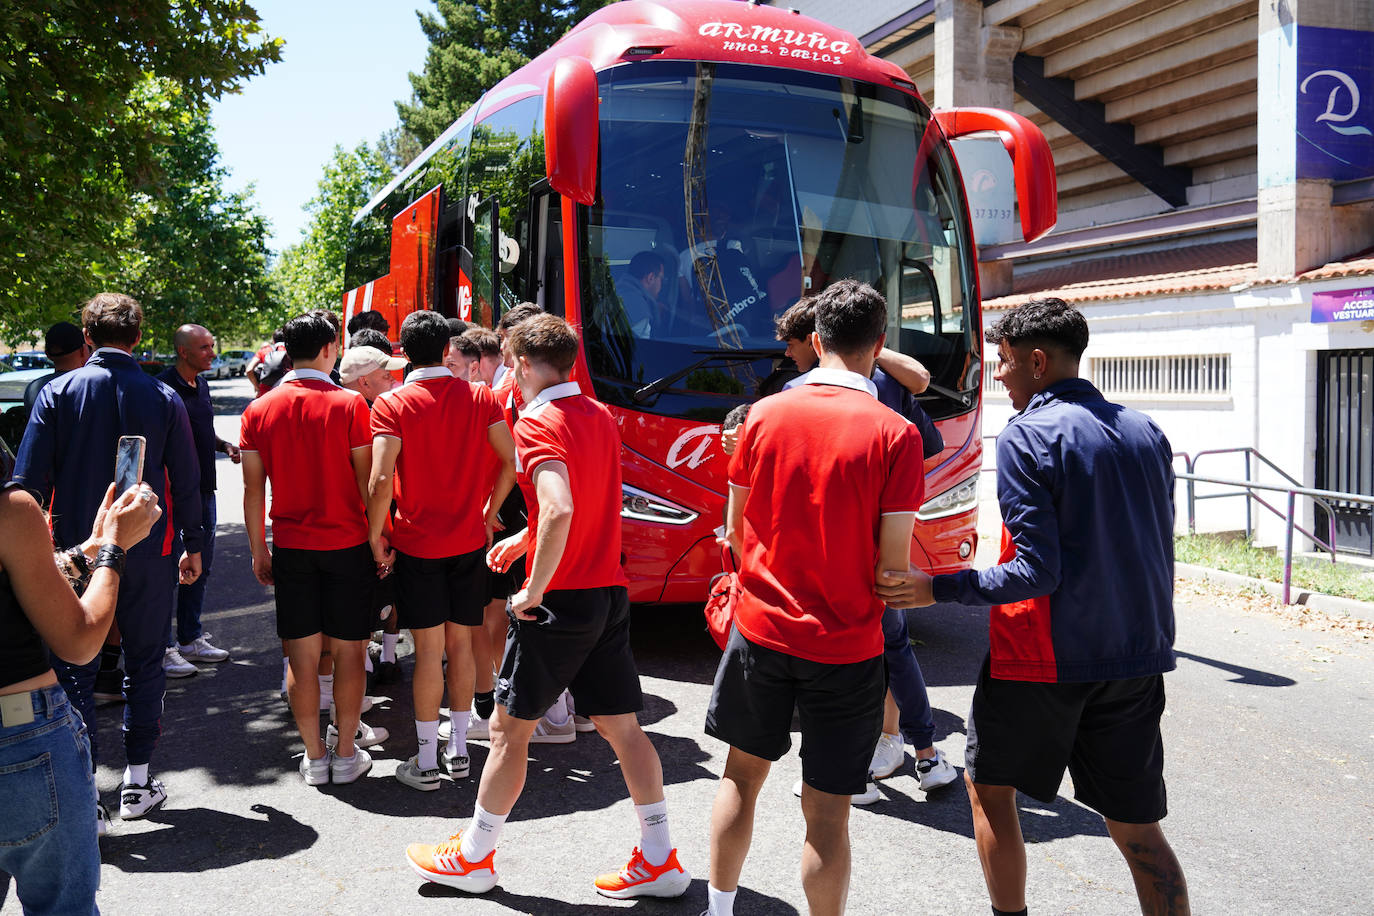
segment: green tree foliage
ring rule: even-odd
[[[410,103],[396,103],[401,123],[424,147],[434,140],[488,89],[552,45],[577,22],[606,4],[610,0],[574,0],[570,2],[538,2],[534,0],[476,0],[472,2],[436,0],[437,14],[419,14],[421,26],[431,44],[422,74],[409,74],[415,97]]]
[[[205,326],[222,338],[240,340],[257,336],[276,314],[273,292],[267,278],[267,220],[256,210],[249,193],[228,192],[222,185],[227,173],[218,163],[219,153],[207,112],[186,113],[171,134],[170,143],[155,150],[154,163],[161,177],[157,192],[134,194],[134,213],[118,236],[118,254],[111,273],[100,272],[101,286],[124,291],[140,300],[145,312],[144,345],[169,352],[174,328],[191,321]]]
[[[363,142],[350,152],[337,145],[317,186],[317,193],[304,207],[311,217],[299,242],[285,249],[272,269],[272,277],[280,302],[278,320],[313,308],[340,309],[344,290],[344,268],[351,221],[358,210],[393,177],[395,171],[380,143],[375,147]]]
[[[163,164],[158,151],[172,140],[187,112],[198,110],[280,57],[281,42],[262,35],[255,10],[240,0],[0,0],[0,177],[0,335],[14,341],[41,329],[92,293],[99,277],[116,273],[117,248],[141,193],[156,194]]]

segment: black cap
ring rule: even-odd
[[[45,336],[45,353],[50,359],[67,355],[80,349],[85,343],[83,332],[72,323],[63,321],[56,324],[49,328]]]

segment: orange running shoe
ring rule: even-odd
[[[595,879],[595,886],[598,893],[611,898],[624,899],[643,896],[666,897],[675,897],[684,893],[690,885],[691,876],[678,862],[676,849],[672,850],[667,860],[661,866],[654,866],[648,863],[637,846],[629,861],[619,872],[601,875]]]
[[[463,858],[460,852],[461,833],[453,835],[447,842],[437,845],[416,843],[408,846],[406,852],[407,858],[413,870],[424,879],[472,893],[484,893],[490,890],[497,884],[498,878],[494,868],[494,850],[478,863],[470,863]]]

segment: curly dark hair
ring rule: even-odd
[[[853,279],[844,279],[832,284],[815,297],[815,322],[822,346],[828,351],[848,355],[858,354],[874,347],[882,336],[887,324],[887,306],[884,297],[869,284]]]
[[[984,335],[987,342],[997,346],[1004,341],[1013,346],[1028,345],[1040,349],[1057,348],[1072,356],[1074,360],[1080,359],[1089,341],[1089,327],[1081,312],[1056,297],[1047,297],[1029,301],[1013,309],[998,320]]]

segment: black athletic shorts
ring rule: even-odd
[[[487,595],[485,547],[471,552],[447,558],[430,559],[413,557],[398,551],[394,570],[399,626],[408,629],[423,629],[450,622],[467,626],[481,626]]]
[[[1166,703],[1162,674],[1124,680],[1071,683],[1041,683],[992,679],[989,660],[985,657],[976,686],[967,727],[966,767],[975,783],[1010,786],[1047,804],[1056,798],[1066,767],[1073,778],[1075,798],[1109,819],[1125,823],[1146,824],[1161,820],[1167,813],[1160,720]]]
[[[540,718],[564,689],[571,689],[579,716],[632,714],[641,710],[644,702],[629,639],[630,611],[627,589],[621,585],[596,588],[546,592],[543,604],[556,618],[548,624],[511,620],[494,698],[514,717],[531,721]]]
[[[278,638],[299,639],[321,633],[332,638],[352,641],[369,639],[377,613],[372,600],[376,576],[376,568],[369,545],[364,543],[354,547],[332,550],[314,550],[273,546],[272,555]]]
[[[733,628],[717,671],[706,719],[705,732],[749,754],[776,762],[791,748],[790,731],[794,706],[800,717],[803,782],[822,792],[840,795],[860,794],[866,790],[869,769],[882,726],[887,675],[882,656],[851,664],[827,664],[796,657],[752,643]]]
[[[520,557],[504,572],[497,572],[487,567],[488,581],[488,601],[508,598],[521,589],[526,578],[526,557]]]

